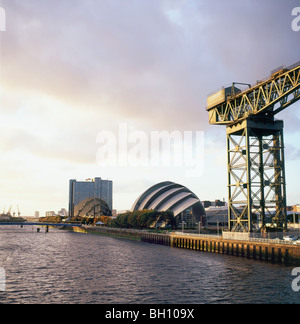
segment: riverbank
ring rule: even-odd
[[[245,257],[250,259],[270,262],[275,263],[293,264],[300,265],[300,246],[276,244],[270,242],[254,241],[225,239],[219,236],[211,235],[197,235],[178,233],[167,233],[163,234],[155,233],[151,233],[146,230],[120,229],[103,227],[96,227],[84,226],[80,229],[74,229],[74,231],[97,235],[108,236],[130,240],[146,242],[154,244],[169,246],[175,248],[180,248],[199,251],[223,254],[231,255],[239,257]]]
[[[81,228],[85,233],[97,235],[109,236],[137,241],[141,241],[142,240],[142,236],[146,233],[148,233],[148,231],[135,230],[131,229],[122,229],[103,227],[82,226],[82,228]]]

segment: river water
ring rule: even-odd
[[[43,230],[37,234],[36,228],[11,226],[7,227],[0,227],[0,266],[5,270],[5,292],[0,292],[0,303],[63,303],[132,304],[190,304],[223,303],[300,303],[300,292],[293,292],[292,283],[295,278],[292,274],[293,267],[288,267],[222,255],[178,249],[168,247],[101,236],[75,233],[52,229],[46,235]]]

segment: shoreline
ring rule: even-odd
[[[148,243],[168,246],[176,248],[230,255],[240,257],[256,260],[288,265],[300,265],[300,246],[286,245],[263,242],[256,242],[241,240],[224,239],[213,235],[205,235],[203,236],[172,232],[163,234],[151,232],[144,230],[139,230],[121,229],[101,227],[94,227],[84,226],[80,229],[70,227],[76,232],[113,237],[123,239]]]
[[[99,235],[118,238],[136,241],[141,241],[143,236],[146,233],[150,233],[147,231],[138,230],[122,229],[113,228],[101,227],[97,227],[83,226],[81,230],[85,233],[95,235]]]

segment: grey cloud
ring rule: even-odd
[[[37,0],[11,1],[6,4],[10,23],[3,44],[4,81],[14,87],[35,89],[60,98],[78,106],[99,111],[100,117],[102,106],[108,107],[115,118],[126,118],[162,128],[190,129],[188,128],[208,129],[207,114],[205,110],[207,94],[232,81],[251,82],[264,77],[277,65],[294,63],[299,52],[298,37],[290,28],[291,18],[290,9],[297,1],[268,0],[240,1],[235,0],[227,1],[149,1],[133,0],[125,3],[121,1],[84,1],[72,0],[45,2]],[[176,10],[181,14],[178,24],[167,15],[168,10]],[[294,51],[286,50],[292,47]]]

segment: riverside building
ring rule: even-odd
[[[69,205],[70,217],[83,216],[94,216],[97,214],[101,214],[101,210],[108,207],[110,211],[112,210],[113,198],[112,199],[113,182],[109,180],[103,180],[100,178],[95,178],[93,179],[88,179],[85,181],[70,180],[69,193]]]

